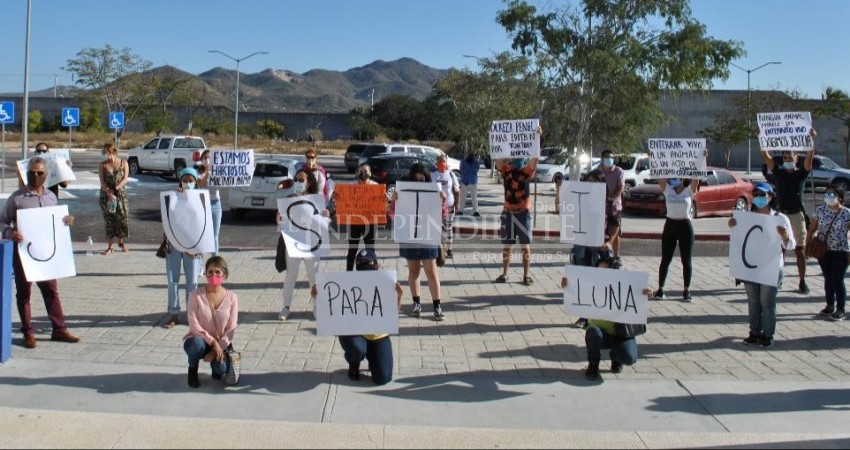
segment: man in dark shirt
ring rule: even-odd
[[[807,295],[810,291],[805,281],[806,265],[805,249],[806,229],[806,218],[803,203],[803,192],[804,184],[812,169],[814,151],[808,151],[801,169],[797,164],[797,154],[793,151],[782,151],[782,163],[780,167],[772,156],[763,149],[761,153],[768,172],[772,173],[776,186],[777,209],[789,218],[797,244],[795,251],[799,276],[798,291]],[[817,134],[814,129],[810,129],[810,134],[814,140]]]

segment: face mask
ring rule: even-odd
[[[834,206],[840,202],[835,194],[829,195],[832,193],[826,193],[824,197],[824,203],[828,206]]]
[[[793,162],[784,162],[783,164],[783,168],[786,170],[794,170],[795,168],[795,163]]]
[[[357,176],[358,180],[365,181],[369,179],[369,174],[368,174],[365,172],[359,172]]]
[[[194,189],[196,184],[193,182],[189,182],[191,183],[183,183],[183,184],[184,189],[191,190],[189,189]]]
[[[603,163],[605,167],[612,167],[614,164],[614,159],[610,157],[605,157],[607,158],[603,158]]]
[[[759,197],[754,197],[753,200],[753,204],[757,209],[761,209],[765,207],[769,204],[769,198],[766,196],[763,196]]]
[[[670,186],[674,188],[680,186],[681,182],[679,179],[671,179],[666,183]]]
[[[202,160],[203,164],[208,165],[210,164],[210,160],[209,158],[205,158]]]
[[[110,155],[108,154],[102,154],[102,160],[104,161],[108,161],[110,159]]]
[[[307,188],[306,183],[307,182],[295,182],[293,186],[294,191],[296,194],[300,194],[305,192]]]
[[[212,276],[207,276],[207,280],[209,285],[215,287],[222,285],[224,279],[224,275],[210,275]]]
[[[525,165],[525,159],[514,159],[511,164],[514,167],[520,169],[524,167]]]

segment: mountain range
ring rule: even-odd
[[[406,95],[421,100],[430,94],[434,83],[446,75],[449,70],[432,68],[411,58],[401,58],[390,62],[378,60],[367,65],[343,71],[316,69],[301,74],[282,69],[268,69],[252,74],[240,73],[240,111],[295,112],[347,112],[353,108],[367,106],[372,102],[394,94]],[[236,71],[220,67],[195,75],[170,66],[160,66],[150,69],[148,73],[163,74],[169,72],[174,76],[194,78],[191,82],[206,88],[206,102],[208,106],[223,106],[232,108],[236,81]],[[71,97],[77,88],[70,86],[59,86],[56,90],[58,95]],[[54,97],[54,87],[30,93],[32,97]]]

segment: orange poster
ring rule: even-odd
[[[337,184],[334,189],[336,196],[336,215],[337,223],[348,225],[387,224],[387,206],[386,187],[382,184]]]

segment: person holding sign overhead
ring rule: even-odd
[[[117,239],[122,252],[127,252],[128,250],[124,241],[129,235],[129,220],[126,187],[129,180],[129,165],[119,157],[117,148],[111,143],[103,144],[102,156],[103,160],[99,166],[99,175],[101,187],[100,192],[100,205],[105,223],[105,228],[108,246],[103,255],[110,255],[113,251],[113,240]]]
[[[54,206],[58,204],[57,196],[44,186],[47,175],[47,165],[44,159],[35,156],[29,162],[27,173],[28,184],[12,193],[7,200],[0,216],[0,228],[3,238],[12,240],[16,244],[24,242],[26,237],[16,230],[17,210]],[[24,347],[31,349],[36,348],[35,329],[33,328],[30,303],[32,283],[28,281],[21,262],[18,245],[14,246],[13,267],[16,289],[17,306],[21,321],[21,331],[24,337]],[[41,292],[52,327],[51,340],[72,343],[79,342],[79,338],[69,333],[67,329],[59,295],[57,280],[53,280],[35,282]],[[63,218],[64,225],[71,226],[74,222],[74,217],[69,215]],[[28,238],[38,239],[37,235]]]
[[[214,255],[219,255],[219,238],[222,216],[222,208],[220,190],[218,187],[209,188],[209,182],[212,171],[210,155],[210,150],[206,149],[201,155],[200,163],[195,167],[199,176],[198,183],[198,188],[209,189],[210,193],[210,201],[213,225],[213,232],[215,244],[215,250]]]
[[[503,180],[504,192],[504,202],[503,211],[500,217],[500,230],[501,240],[504,247],[502,253],[503,269],[502,274],[497,277],[495,283],[507,283],[507,273],[510,266],[512,244],[519,243],[522,251],[522,261],[523,273],[522,284],[529,286],[534,282],[530,276],[532,229],[531,214],[532,200],[530,194],[529,184],[535,175],[538,159],[536,157],[529,160],[517,158],[508,160],[497,160],[495,165]]]
[[[748,281],[743,281],[748,299],[748,305],[750,329],[749,336],[743,340],[744,344],[751,345],[757,344],[762,348],[772,347],[776,323],[776,299],[778,287],[770,285]],[[781,261],[780,269],[777,275],[780,287],[783,277],[784,255],[785,251],[795,249],[796,241],[788,217],[772,208],[775,197],[773,188],[769,183],[760,182],[754,185],[753,194],[753,203],[751,211],[772,216],[776,225],[776,231],[781,237],[781,248],[775,250],[780,252]],[[728,223],[731,228],[737,225],[735,218],[731,218]]]
[[[692,274],[692,252],[695,240],[695,236],[690,214],[694,196],[699,186],[699,179],[659,179],[658,183],[665,196],[666,212],[666,218],[662,235],[662,256],[659,268],[659,286],[653,297],[659,299],[666,298],[663,290],[667,275],[675,251],[678,244],[683,270],[683,287],[682,302],[691,302],[691,295],[689,291]]]
[[[806,237],[808,242],[817,239],[826,245],[827,251],[825,255],[817,260],[822,270],[826,299],[826,307],[820,311],[819,315],[834,321],[840,321],[845,319],[846,288],[845,283],[845,277],[848,267],[848,257],[850,257],[850,242],[848,242],[848,231],[850,231],[850,210],[844,206],[844,200],[845,190],[831,183],[824,194],[824,204],[817,207]]]
[[[803,203],[803,192],[805,181],[812,170],[814,150],[807,151],[802,169],[797,164],[797,152],[787,151],[782,151],[782,166],[778,166],[775,160],[766,150],[762,150],[761,154],[767,169],[774,177],[776,189],[776,199],[778,203],[778,210],[789,218],[793,231],[794,238],[799,244],[795,249],[796,259],[799,277],[799,292],[805,294],[810,292],[805,280],[806,268],[805,246],[806,230],[806,215]],[[813,128],[808,132],[814,142],[817,134]]]

